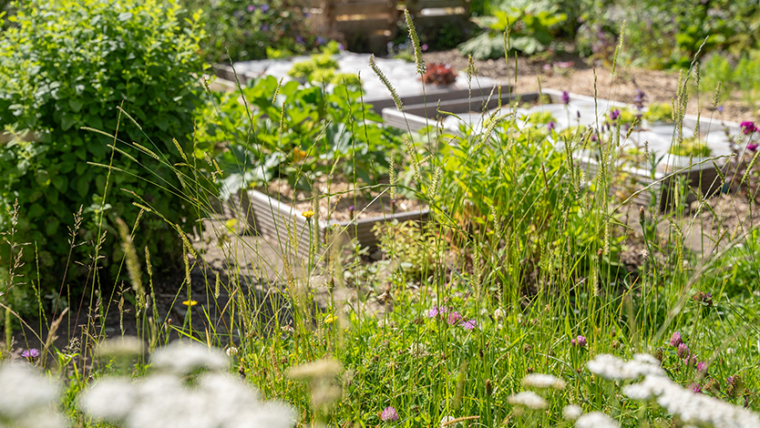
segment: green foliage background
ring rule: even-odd
[[[99,228],[99,214],[104,206],[103,228],[107,233],[100,252],[112,273],[118,266],[122,252],[113,237],[118,236],[112,222],[119,217],[134,227],[140,211],[132,202],[141,202],[165,218],[146,212],[136,229],[135,243],[138,249],[149,247],[156,266],[170,267],[181,259],[182,247],[177,228],[189,231],[197,214],[189,202],[179,191],[181,167],[174,171],[167,166],[184,161],[171,138],[176,138],[184,152],[192,154],[193,115],[201,100],[196,96],[197,76],[204,69],[197,52],[204,33],[199,24],[200,14],[189,18],[189,30],[181,31],[177,16],[180,6],[172,0],[71,0],[41,1],[33,0],[14,5],[18,8],[0,42],[0,127],[11,132],[30,130],[36,134],[29,142],[19,138],[0,146],[0,232],[9,230],[8,210],[18,200],[20,215],[16,242],[35,244],[24,249],[25,272],[35,271],[38,258],[42,285],[61,284],[70,245],[65,237],[74,223],[74,213],[83,208],[83,223],[74,241],[88,245],[77,246],[70,265],[75,278],[87,271],[72,261],[89,264]],[[81,129],[86,126],[114,134],[118,125],[121,152],[111,153],[112,137]],[[91,164],[109,165],[111,158],[116,169],[111,172],[107,199],[103,200],[109,169]],[[7,272],[8,245],[1,245],[0,267]],[[140,126],[127,119],[117,108],[123,103],[124,109]],[[133,142],[148,148],[158,159],[137,148]],[[72,289],[76,290],[78,282],[72,281]]]

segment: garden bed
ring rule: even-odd
[[[424,89],[414,63],[398,59],[375,58],[376,64],[386,75],[398,93],[404,105],[417,105],[425,103],[434,107],[439,101],[443,102],[465,98],[471,94],[488,94],[499,83],[495,80],[484,77],[474,77],[470,85],[464,72],[460,72],[452,85],[425,84]],[[388,90],[369,66],[369,54],[358,54],[344,51],[333,57],[338,65],[337,73],[345,73],[360,74],[365,92],[363,102],[372,105],[374,111],[380,114],[383,109],[396,106]],[[269,75],[286,82],[294,79],[287,74],[296,63],[309,59],[302,56],[280,60],[266,60],[239,62],[232,66],[223,64],[214,65],[214,70],[218,77],[235,82],[235,74],[243,84],[258,77]],[[501,90],[505,92],[512,86],[504,85]]]
[[[390,204],[382,205],[389,209],[385,212],[379,207],[365,210],[365,215],[359,214],[357,219],[337,220],[333,218],[323,219],[317,211],[309,221],[302,215],[305,207],[312,207],[311,203],[296,202],[294,206],[280,201],[257,190],[249,190],[243,195],[242,202],[244,207],[250,206],[248,223],[256,232],[268,239],[276,241],[282,251],[295,254],[302,257],[308,257],[311,247],[315,254],[321,254],[334,239],[335,234],[342,235],[348,240],[356,238],[358,244],[374,251],[379,243],[372,230],[375,225],[384,222],[396,220],[400,222],[413,220],[420,221],[427,219],[430,210],[415,203],[409,202],[409,211],[390,213]],[[329,212],[328,206],[320,204],[322,212]],[[400,200],[399,205],[407,202]],[[312,228],[308,227],[312,221]],[[373,201],[379,206],[378,201]]]
[[[435,124],[437,119],[443,119],[446,131],[461,135],[459,124],[464,123],[476,130],[482,127],[482,111],[492,111],[500,106],[506,109],[517,99],[520,106],[528,106],[530,110],[519,109],[519,113],[542,111],[551,113],[556,117],[558,131],[574,126],[592,126],[605,120],[604,114],[613,109],[623,109],[633,107],[627,104],[569,93],[569,102],[565,106],[562,100],[563,92],[546,88],[542,93],[510,94],[503,93],[500,101],[497,96],[477,96],[441,102],[438,108],[442,111],[457,114],[461,119],[453,117],[443,117],[435,113],[435,108],[428,105],[408,105],[402,112],[394,108],[383,109],[383,118],[388,125],[402,129],[416,131]],[[654,172],[643,165],[618,164],[619,172],[629,176],[633,186],[629,194],[634,195],[633,201],[641,205],[658,204],[663,210],[675,204],[675,184],[683,180],[692,188],[698,188],[702,194],[709,195],[716,193],[721,187],[716,166],[720,167],[722,159],[713,160],[709,158],[691,158],[668,153],[673,132],[673,124],[637,130],[621,145],[642,146],[646,142],[650,151],[661,160]],[[708,147],[712,150],[712,157],[731,154],[723,129],[735,134],[740,132],[739,124],[706,119],[686,114],[683,121],[684,135],[692,135],[698,123]],[[574,154],[589,178],[597,176],[600,161],[587,151]],[[694,201],[694,195],[688,195],[686,202]],[[651,185],[650,190],[637,192]],[[541,103],[548,97],[549,104]]]

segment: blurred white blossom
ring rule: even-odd
[[[536,373],[532,373],[527,375],[523,378],[522,383],[524,387],[545,388],[552,388],[560,390],[565,388],[566,382],[562,379],[552,375],[546,374]]]
[[[510,395],[507,400],[510,404],[523,406],[527,408],[536,410],[545,409],[549,406],[546,400],[534,392],[530,391],[523,391],[516,394]]]
[[[79,399],[84,411],[91,416],[103,419],[127,428],[290,428],[296,423],[296,414],[288,406],[274,402],[262,402],[255,390],[236,377],[226,372],[227,366],[226,358],[221,350],[210,349],[198,344],[174,344],[154,353],[152,360],[156,372],[135,382],[119,378],[97,380]],[[208,369],[196,377],[192,385],[187,382],[187,375],[200,369]]]
[[[563,407],[563,418],[569,421],[573,421],[579,418],[583,414],[583,410],[580,406],[573,404]]]
[[[591,412],[581,416],[576,420],[575,425],[578,428],[618,428],[621,426],[607,415],[601,412]]]
[[[54,409],[60,392],[56,383],[39,375],[29,365],[20,363],[0,364],[0,427],[14,427],[56,428],[66,426],[65,419]]]
[[[665,371],[659,366],[659,361],[652,356],[647,354],[636,354],[633,360],[627,362],[612,355],[606,354],[597,355],[597,356],[586,364],[589,371],[607,380],[633,380],[645,375],[665,376]]]

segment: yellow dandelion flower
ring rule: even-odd
[[[309,210],[302,213],[302,216],[308,220],[310,220],[314,215],[314,211],[310,210]]]
[[[331,314],[327,316],[326,317],[324,321],[326,324],[330,324],[337,320],[337,316],[333,315],[335,314]]]
[[[198,302],[194,300],[187,300],[182,302],[183,305],[190,307],[197,305]]]
[[[302,150],[297,147],[293,149],[293,156],[294,162],[299,162],[307,157],[307,152]]]

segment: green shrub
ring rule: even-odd
[[[69,266],[69,277],[87,271],[73,261],[89,264],[102,218],[105,237],[100,252],[112,273],[118,266],[121,253],[114,241],[114,222],[118,217],[135,226],[141,209],[132,204],[136,201],[160,214],[143,213],[134,237],[138,249],[149,246],[155,266],[166,266],[181,259],[182,246],[177,229],[190,230],[196,214],[182,193],[178,174],[184,167],[168,168],[183,161],[184,153],[192,153],[193,115],[200,101],[194,91],[198,83],[193,73],[202,73],[202,64],[196,54],[203,31],[196,26],[200,16],[193,16],[193,32],[180,32],[176,15],[179,8],[174,1],[154,0],[35,0],[18,4],[12,27],[0,39],[0,127],[12,131],[32,130],[33,139],[16,138],[0,147],[0,232],[9,230],[9,208],[18,200],[19,214],[16,242],[36,244],[25,249],[26,272],[34,271],[38,257],[42,284],[61,284],[70,248],[67,236],[74,223],[74,214],[82,208],[82,223],[75,240],[77,246]],[[113,137],[81,129],[86,126],[114,134],[118,126],[119,152],[112,152]],[[0,265],[8,262],[8,245],[0,245]],[[141,125],[135,124],[117,110],[123,102],[123,109]],[[112,160],[114,168],[110,173],[106,167]]]
[[[268,51],[290,54],[303,53],[320,44],[321,40],[311,35],[306,23],[305,2],[276,0],[179,0],[188,15],[201,8],[207,16],[205,20],[205,30],[210,36],[202,42],[201,47],[204,55],[210,63],[227,63],[230,57],[234,61],[262,59],[268,57]]]
[[[644,114],[644,119],[650,121],[655,122],[659,121],[673,123],[673,110],[671,104],[667,103],[654,103],[650,105],[648,110]]]

